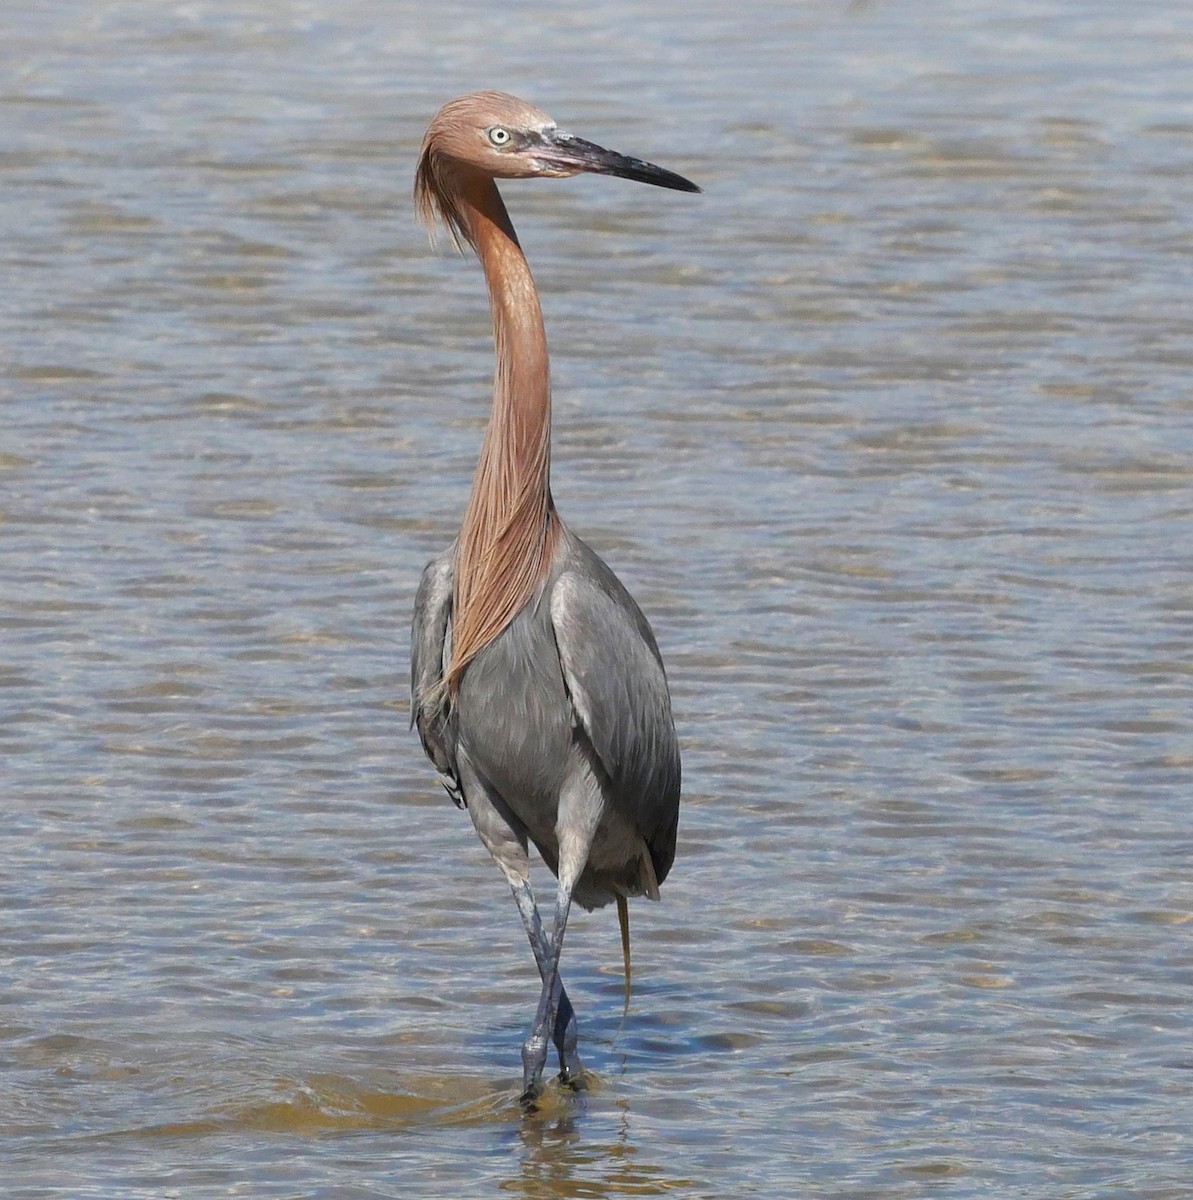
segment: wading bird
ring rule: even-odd
[[[545,113],[505,93],[485,92],[454,99],[435,115],[422,144],[415,186],[416,209],[429,226],[441,220],[461,249],[469,245],[480,258],[488,287],[497,352],[493,405],[465,515],[456,542],[425,568],[416,597],[412,634],[412,723],[455,804],[468,809],[477,833],[510,884],[541,975],[542,989],[531,1032],[523,1047],[523,1101],[530,1106],[538,1093],[550,1037],[558,1049],[561,1081],[582,1084],[574,1011],[559,978],[560,955],[571,902],[590,910],[617,901],[629,993],[629,949],[626,897],[644,895],[654,899],[673,862],[680,792],[680,762],[664,669],[652,630],[634,600],[608,566],[557,515],[550,489],[550,387],[546,340],[538,293],[494,179],[569,177],[584,172],[618,176],[681,191],[701,190],[677,174],[566,134]],[[546,938],[529,880],[528,840],[559,880],[551,937]]]

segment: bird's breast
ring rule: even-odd
[[[502,633],[476,655],[464,672],[454,708],[459,739],[482,776],[530,828],[553,823],[555,808],[567,766],[574,725],[573,711],[564,684],[547,603],[527,604]]]

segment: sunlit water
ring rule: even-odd
[[[3,61],[0,520],[0,1171],[6,1197],[800,1196],[1186,1198],[1193,1179],[1193,401],[1193,26],[1182,0],[745,5],[627,0],[599,6],[100,2],[6,7]],[[597,179],[509,186],[507,196],[544,293],[556,382],[555,494],[564,516],[611,560],[651,616],[669,665],[686,763],[678,862],[659,906],[634,906],[636,993],[623,1026],[619,945],[612,913],[575,917],[564,958],[593,1089],[523,1119],[515,1094],[538,981],[507,889],[406,732],[407,619],[421,564],[455,532],[484,422],[491,362],[484,291],[475,262],[431,254],[408,206],[414,152],[436,106],[480,85],[523,93],[580,134],[685,172],[707,188],[698,198]]]

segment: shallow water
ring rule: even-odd
[[[1183,3],[1032,3],[724,5],[623,0],[589,10],[503,5],[69,3],[7,12],[3,61],[3,443],[0,447],[0,862],[0,1170],[10,1197],[722,1196],[1184,1198],[1193,1169],[1192,525],[1193,41]],[[509,186],[506,194],[543,292],[556,381],[555,494],[564,517],[612,562],[651,617],[669,665],[686,767],[678,862],[659,906],[634,906],[636,993],[623,1025],[617,924],[609,911],[573,920],[564,961],[593,1087],[579,1099],[551,1092],[536,1119],[518,1112],[519,1052],[538,986],[509,892],[406,732],[407,617],[420,568],[456,529],[483,427],[491,362],[484,291],[474,262],[431,254],[409,211],[413,155],[438,103],[480,85],[522,93],[583,135],[685,172],[707,188],[696,198],[597,179]]]

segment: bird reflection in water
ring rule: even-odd
[[[674,1163],[668,1166],[657,1160],[657,1144],[642,1143],[632,1135],[630,1106],[623,1100],[617,1105],[616,1125],[598,1130],[589,1121],[581,1134],[573,1111],[562,1112],[546,1120],[523,1121],[518,1129],[523,1149],[518,1175],[503,1182],[502,1191],[536,1200],[583,1196],[592,1198],[691,1194],[700,1182],[676,1173]],[[615,1114],[603,1114],[601,1120],[609,1124]]]

